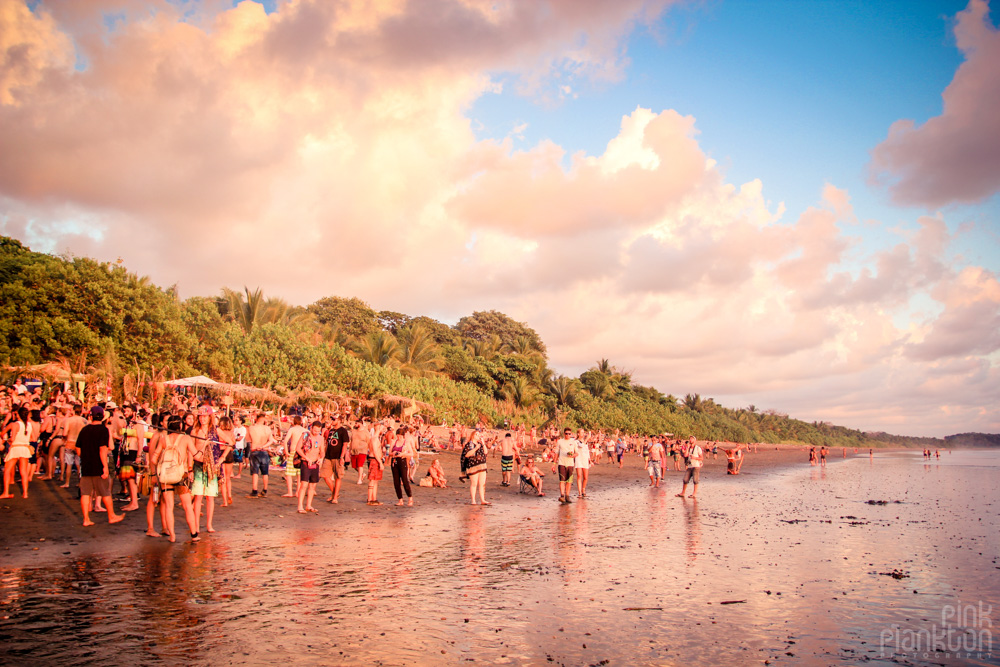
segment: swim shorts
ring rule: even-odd
[[[299,470],[300,472],[300,481],[304,483],[318,483],[320,478],[319,471],[319,466],[309,466],[304,463]]]
[[[365,465],[367,457],[366,454],[353,454],[350,456],[351,466],[354,470],[359,470]]]
[[[514,458],[512,454],[511,456],[501,456],[501,468],[502,472],[508,472],[512,470]]]
[[[573,467],[571,466],[558,465],[558,473],[560,482],[568,482],[573,473]]]
[[[369,470],[368,477],[370,481],[380,481],[383,476],[383,471],[382,466],[378,464],[377,460],[373,458],[369,462]]]
[[[81,496],[98,497],[109,497],[111,493],[110,478],[104,478],[101,476],[86,476],[81,478],[79,484]]]
[[[691,482],[695,485],[699,484],[700,468],[691,467],[687,469],[684,481],[684,484]]]
[[[270,459],[269,455],[264,450],[255,450],[250,453],[250,468],[251,474],[268,475],[269,471]]]

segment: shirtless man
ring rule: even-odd
[[[65,422],[65,435],[63,477],[64,482],[60,488],[69,488],[72,466],[75,462],[79,473],[80,467],[79,450],[77,446],[78,436],[83,427],[87,425],[87,421],[82,417],[83,409],[82,405],[76,403],[72,410],[72,416],[68,416]]]
[[[378,482],[382,479],[384,467],[384,459],[380,437],[371,437],[369,441],[368,456],[369,471],[368,496],[368,505],[382,505],[377,499]]]
[[[662,476],[662,472],[664,452],[664,448],[659,438],[654,438],[650,446],[648,468],[650,479],[650,486],[655,488],[659,487]]]
[[[358,477],[357,484],[361,486],[363,478],[365,465],[371,445],[372,435],[370,430],[366,421],[359,420],[355,424],[351,432],[350,447],[351,466],[358,471]]]
[[[52,423],[51,430],[51,435],[48,445],[48,457],[46,463],[46,476],[39,479],[50,480],[54,478],[55,466],[56,461],[61,461],[60,454],[65,442],[65,427],[67,415],[65,409],[56,409],[54,413],[50,418]]]
[[[259,497],[266,497],[268,482],[270,459],[268,448],[274,441],[273,433],[270,427],[264,423],[265,414],[261,412],[256,414],[253,423],[247,430],[247,439],[250,462],[251,480],[251,489],[250,497],[258,497],[258,480],[262,478],[262,489]]]
[[[145,424],[136,414],[134,406],[128,404],[123,407],[123,419],[121,423],[120,436],[122,440],[121,462],[123,466],[132,466],[135,472],[127,481],[127,487],[130,500],[129,504],[122,508],[123,511],[133,511],[139,509],[138,501],[137,468],[137,463],[140,447],[145,444]]]
[[[511,476],[515,458],[519,454],[519,450],[510,433],[507,433],[502,440],[501,451],[501,461],[502,479],[501,486],[509,487],[511,484]]]
[[[298,477],[298,471],[293,465],[294,457],[297,445],[303,435],[307,433],[307,429],[302,426],[302,419],[299,415],[292,418],[292,425],[288,430],[282,443],[286,457],[285,477],[287,488],[286,493],[282,497],[292,498],[297,496],[293,491],[293,480]]]

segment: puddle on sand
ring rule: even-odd
[[[0,662],[30,664],[86,664],[127,655],[151,664],[274,663],[416,664],[485,661],[500,664],[639,664],[857,664],[1000,664],[997,648],[960,657],[924,652],[902,655],[906,633],[942,627],[942,610],[983,603],[978,631],[1000,618],[1000,498],[995,481],[996,452],[986,465],[962,465],[958,451],[947,464],[915,465],[911,455],[853,459],[824,468],[807,468],[706,482],[697,502],[673,497],[678,476],[668,477],[666,488],[591,489],[592,497],[563,507],[551,499],[506,498],[490,508],[461,506],[376,518],[361,512],[338,516],[314,532],[295,528],[217,534],[196,545],[145,544],[135,553],[102,553],[22,567],[0,566]]]

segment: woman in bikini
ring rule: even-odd
[[[194,441],[187,435],[182,432],[183,421],[181,416],[170,416],[166,421],[167,432],[159,432],[150,459],[150,470],[157,470],[159,463],[168,451],[173,452],[185,469],[185,473],[180,482],[169,484],[159,482],[161,496],[160,501],[161,522],[170,542],[175,542],[174,501],[176,494],[182,505],[192,541],[196,543],[200,539],[190,491],[190,476],[194,445]]]

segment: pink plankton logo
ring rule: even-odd
[[[993,623],[991,616],[994,607],[979,600],[978,604],[968,604],[944,605],[941,610],[941,622],[913,629],[903,628],[896,624],[880,633],[880,643],[881,657],[894,657],[916,659],[930,659],[935,658],[989,660],[993,659],[992,646]]]

